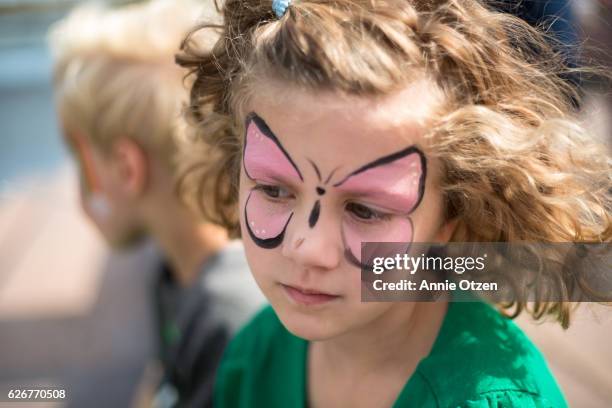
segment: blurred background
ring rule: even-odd
[[[46,33],[51,24],[64,16],[78,2],[62,0],[0,0],[0,391],[29,385],[37,388],[45,386],[67,389],[68,401],[49,405],[76,407],[122,407],[131,405],[135,399],[145,365],[153,357],[152,321],[149,296],[154,271],[157,266],[156,251],[148,243],[130,253],[110,253],[98,233],[82,216],[78,202],[78,178],[75,167],[61,139],[55,115],[52,90],[51,59],[46,44]],[[3,394],[0,401],[7,401]]]
[[[54,110],[51,80],[51,60],[44,41],[49,25],[63,16],[78,2],[65,0],[0,0],[0,391],[27,386],[65,388],[70,396],[65,402],[49,405],[75,407],[118,407],[134,405],[146,364],[153,355],[151,310],[148,302],[153,266],[157,261],[154,248],[149,243],[129,253],[110,253],[92,226],[81,216],[78,204],[76,169],[60,139]],[[572,407],[612,407],[612,349],[608,346],[612,331],[612,313],[595,305],[585,305],[578,314],[568,333],[551,324],[536,325],[522,317],[520,323],[546,355]],[[570,3],[580,25],[579,32],[586,43],[600,49],[600,62],[612,67],[612,2],[608,0],[575,0]],[[597,81],[585,83],[584,123],[595,135],[610,144],[612,135],[612,100],[610,89]],[[5,397],[0,395],[0,406],[9,406]],[[106,1],[121,4],[127,1]]]

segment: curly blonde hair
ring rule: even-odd
[[[612,234],[611,199],[612,176],[610,159],[578,125],[573,101],[580,99],[575,87],[561,77],[569,71],[560,52],[554,50],[545,35],[514,16],[497,12],[476,0],[295,0],[280,19],[273,14],[270,1],[246,0],[226,0],[223,7],[224,22],[220,25],[200,25],[185,40],[176,61],[194,74],[189,115],[203,141],[217,150],[217,159],[199,167],[200,192],[213,190],[214,194],[198,197],[206,216],[231,228],[237,229],[237,184],[240,165],[242,109],[256,80],[275,79],[314,91],[327,90],[366,97],[385,95],[402,89],[422,73],[434,81],[445,95],[445,105],[428,133],[432,153],[444,165],[440,185],[444,195],[446,216],[458,222],[452,241],[479,242],[609,242]],[[536,318],[551,314],[565,327],[569,325],[570,307],[568,289],[581,283],[576,276],[560,276],[559,300],[550,303],[537,300],[530,311]],[[211,52],[200,51],[193,34],[204,30],[221,30],[221,37]],[[527,307],[526,293],[515,292],[514,317]]]

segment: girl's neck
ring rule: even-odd
[[[358,376],[363,375],[386,368],[392,370],[396,369],[402,371],[410,367],[415,368],[419,361],[428,355],[436,339],[447,311],[448,304],[444,302],[418,302],[414,303],[396,303],[387,311],[368,325],[333,339],[311,343],[311,350],[317,348],[320,356],[336,371]]]

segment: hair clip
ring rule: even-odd
[[[272,9],[278,18],[281,18],[285,13],[287,9],[291,2],[291,0],[273,0],[272,3]]]

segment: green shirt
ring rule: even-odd
[[[541,354],[519,328],[489,305],[479,302],[450,303],[440,331],[429,355],[420,362],[412,376],[408,379],[393,407],[464,407],[468,408],[501,407],[567,407],[566,403]],[[306,366],[308,342],[289,333],[280,322],[272,308],[266,307],[238,334],[227,349],[218,373],[214,394],[215,407],[224,408],[264,407],[268,408],[307,407]]]

